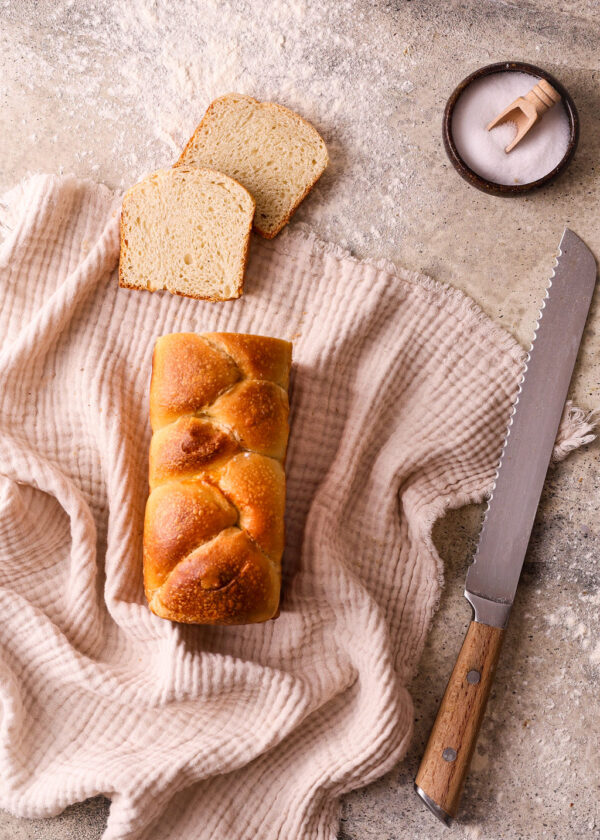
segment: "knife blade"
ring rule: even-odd
[[[593,255],[582,240],[567,228],[561,238],[556,267],[547,287],[533,341],[525,363],[473,563],[467,573],[465,596],[473,607],[474,615],[441,703],[415,782],[416,791],[433,813],[448,825],[455,816],[492,683],[505,629],[513,602],[565,402],[596,282],[596,265]]]

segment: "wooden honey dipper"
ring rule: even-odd
[[[544,113],[561,100],[561,96],[545,79],[541,79],[524,97],[519,97],[494,119],[487,127],[488,131],[497,126],[511,121],[516,124],[517,130],[516,136],[505,149],[506,154],[512,151]]]

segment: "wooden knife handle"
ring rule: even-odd
[[[444,694],[415,782],[417,792],[433,812],[448,825],[456,815],[462,792],[494,677],[504,634],[504,629],[472,621],[470,625]]]

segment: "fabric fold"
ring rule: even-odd
[[[115,272],[119,245],[119,198],[105,188],[70,177],[34,176],[6,195],[1,204],[5,237],[0,249],[0,599],[0,806],[24,817],[51,816],[72,802],[102,793],[113,800],[103,840],[303,840],[335,839],[340,795],[379,777],[404,756],[410,738],[414,708],[406,686],[416,668],[440,591],[442,568],[430,536],[434,521],[449,508],[482,500],[492,481],[525,353],[463,293],[384,263],[360,262],[296,226],[271,241],[253,239],[243,299],[219,304],[120,289]],[[148,396],[152,349],[158,335],[178,331],[239,331],[277,336],[294,342],[291,394],[291,434],[287,460],[286,546],[281,616],[275,621],[248,627],[181,627],[151,615],[143,597],[141,547],[149,439]],[[594,417],[567,405],[555,454],[558,458],[593,438]]]

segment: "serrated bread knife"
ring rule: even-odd
[[[465,596],[472,606],[474,614],[444,694],[415,782],[416,791],[433,813],[447,824],[455,817],[491,687],[507,622],[513,602],[558,429],[595,285],[596,267],[593,255],[584,243],[570,230],[566,228],[560,242],[557,263],[541,308],[537,332],[527,358],[518,394],[509,423],[506,439],[473,564],[469,568],[466,580]]]

